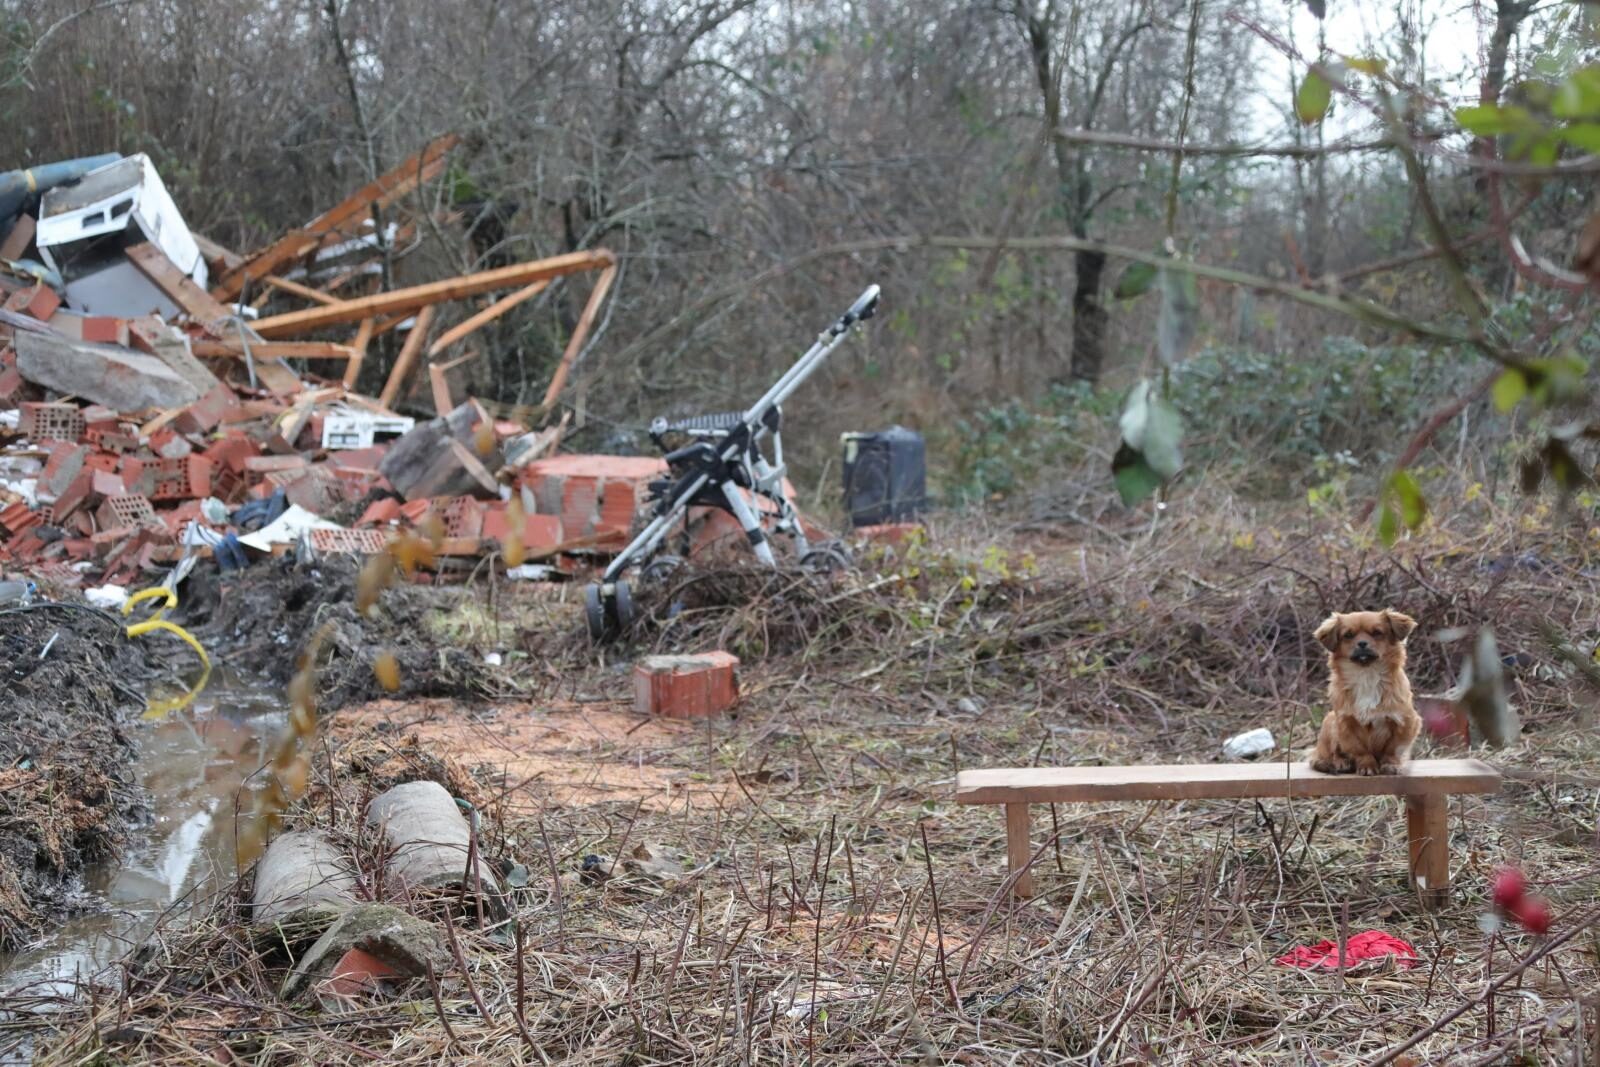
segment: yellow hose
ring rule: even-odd
[[[152,702],[143,714],[145,719],[160,719],[188,705],[206,687],[211,669],[210,657],[195,637],[182,627],[163,618],[164,611],[177,606],[178,599],[174,590],[165,586],[157,586],[140,591],[129,597],[122,607],[122,615],[129,616],[135,604],[148,599],[163,598],[165,602],[156,608],[153,617],[127,626],[125,633],[130,639],[158,630],[174,634],[196,651],[202,662],[203,672],[197,684],[180,696],[166,700]]]
[[[158,586],[139,591],[129,597],[122,607],[123,616],[130,615],[135,604],[151,598],[164,597],[165,603],[157,608],[153,617],[127,626],[126,635],[130,638],[138,637],[156,630],[161,630],[175,634],[197,652],[204,667],[209,671],[210,664],[209,657],[202,645],[184,628],[163,618],[164,610],[177,606],[178,600],[175,591],[164,586]]]

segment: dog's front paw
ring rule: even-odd
[[[1363,776],[1373,776],[1380,773],[1380,769],[1374,761],[1367,760],[1358,762],[1356,768],[1356,774]]]
[[[1383,775],[1396,775],[1400,773],[1400,765],[1390,762],[1379,764],[1377,773]]]

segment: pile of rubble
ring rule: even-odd
[[[478,353],[454,354],[477,330],[569,274],[600,271],[537,415],[550,413],[615,275],[615,258],[599,250],[522,263],[419,285],[384,289],[397,249],[418,227],[407,219],[406,196],[439,175],[456,137],[443,137],[314,220],[249,256],[235,255],[189,230],[147,156],[97,156],[0,176],[0,570],[61,586],[134,583],[190,555],[215,556],[225,569],[292,547],[315,553],[377,551],[399,527],[429,530],[444,574],[503,548],[515,524],[523,527],[523,557],[552,569],[573,569],[581,556],[622,548],[650,483],[667,469],[660,459],[554,455],[565,421],[536,432],[451,396],[449,372]],[[405,336],[377,398],[354,391],[369,345],[391,329]],[[413,376],[425,362],[435,418],[421,422],[392,410],[408,403]],[[486,300],[437,333],[447,305],[476,297]],[[700,540],[730,532],[702,514]],[[333,363],[336,377],[313,373]]]
[[[551,418],[576,358],[590,336],[617,272],[615,257],[601,248],[404,286],[419,232],[443,233],[463,219],[421,191],[441,176],[458,138],[447,134],[304,225],[248,255],[238,255],[191,231],[147,156],[99,156],[0,174],[0,571],[54,587],[138,585],[190,557],[213,557],[224,570],[247,566],[264,554],[372,553],[384,549],[400,530],[427,533],[430,581],[473,572],[484,557],[501,552],[516,578],[575,572],[625,548],[651,490],[669,471],[661,458],[555,455],[568,423]],[[597,272],[538,408],[496,409],[454,396],[450,372],[479,355],[472,343],[484,327],[562,280]],[[690,556],[722,542],[743,547],[746,536],[727,510],[695,506],[667,542],[669,553]],[[356,391],[369,350],[391,331],[401,339],[367,375],[376,397]],[[852,506],[853,523],[868,534],[890,520]],[[771,501],[745,490],[746,500],[770,513]],[[827,534],[803,521],[807,538],[820,542]],[[902,492],[879,477],[874,494]]]

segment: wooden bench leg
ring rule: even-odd
[[[1444,906],[1449,896],[1448,798],[1445,794],[1433,793],[1407,797],[1407,820],[1412,884],[1419,892],[1425,906],[1433,910]]]
[[[1026,868],[1032,855],[1030,835],[1029,804],[1023,803],[1005,803],[1005,811],[1008,865],[1008,873],[1012,875],[1022,872],[1013,885],[1013,895],[1021,899],[1031,898],[1035,892],[1033,876]]]

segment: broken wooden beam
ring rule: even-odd
[[[255,325],[255,331],[265,338],[282,338],[322,328],[420,308],[446,301],[460,299],[498,290],[525,286],[539,280],[546,280],[589,270],[615,267],[615,257],[608,250],[598,249],[537,260],[350,300],[336,306],[317,307],[261,319]],[[591,308],[586,308],[585,318],[592,322]]]
[[[369,214],[376,207],[381,207],[443,172],[445,155],[460,142],[457,134],[447,134],[432,141],[397,167],[369,183],[309,223],[250,256],[219,279],[211,292],[219,299],[237,298],[249,278],[261,279],[317,247],[326,235],[337,232]]]
[[[268,275],[262,280],[271,288],[303,298],[322,305],[337,305],[343,301],[324,292],[276,275]]]
[[[192,318],[203,325],[210,326],[233,315],[232,311],[213,297],[197,284],[175,264],[153,243],[145,242],[127,249],[126,254],[138,270],[170,300]]]
[[[427,306],[419,312],[378,398],[380,404],[390,408],[403,397],[403,390],[414,368],[431,328],[436,310],[434,306]]]
[[[355,350],[349,345],[325,342],[256,341],[249,345],[250,356],[259,361],[290,359],[328,359],[351,360]],[[193,355],[204,358],[245,358],[244,342],[236,340],[213,340],[197,339],[192,342]]]
[[[346,388],[353,388],[357,380],[369,346],[373,336],[374,320],[369,317],[361,320],[356,334],[350,346],[353,350],[352,357],[347,365],[341,381]]]
[[[614,259],[598,278],[578,322],[568,342],[543,399],[542,406],[547,412],[552,407],[565,385],[567,378],[579,352],[586,341],[596,319],[600,308],[615,276],[617,268]]]
[[[430,360],[455,343],[503,315],[547,288],[549,284],[549,279],[541,279],[504,297],[445,332],[430,347],[427,354]]]

